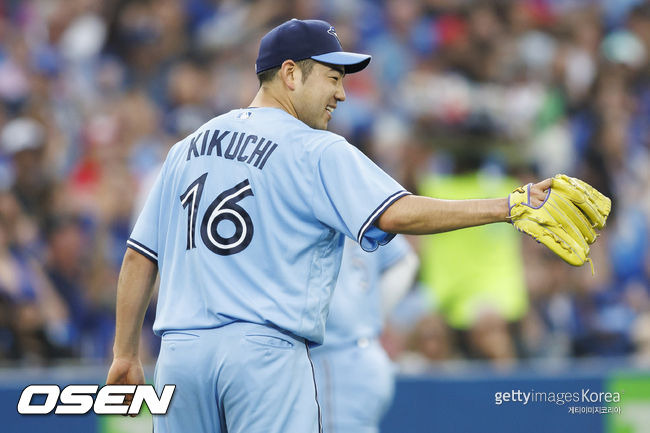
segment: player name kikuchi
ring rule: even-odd
[[[246,163],[262,169],[271,155],[278,145],[267,138],[242,132],[213,130],[205,130],[198,133],[190,139],[190,144],[188,150],[186,161],[202,156],[211,156],[214,151],[215,156]]]

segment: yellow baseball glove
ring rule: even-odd
[[[517,230],[528,234],[544,245],[571,265],[580,266],[592,260],[588,257],[590,250],[589,245],[597,239],[596,229],[602,229],[611,210],[611,200],[583,181],[561,174],[552,177],[552,184],[548,191],[546,199],[541,205],[534,207],[530,205],[530,184],[517,188],[509,196],[510,221]]]

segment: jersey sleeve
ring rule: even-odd
[[[388,243],[395,235],[383,231],[374,225],[375,221],[394,201],[410,193],[375,164],[360,151],[345,141],[331,143],[322,151],[318,163],[313,201],[316,217],[325,224],[340,231],[350,238],[355,239],[364,251],[374,251],[378,246]]]
[[[164,166],[158,175],[149,193],[141,212],[127,241],[127,246],[143,255],[157,264],[158,260],[158,245],[159,223],[161,204],[163,177]]]

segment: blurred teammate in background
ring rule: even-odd
[[[324,344],[311,350],[322,411],[324,433],[375,433],[379,431],[379,424],[393,397],[394,389],[394,374],[391,362],[379,341],[384,319],[411,287],[417,272],[419,260],[403,236],[397,236],[391,243],[373,253],[364,252],[353,240],[346,239],[341,267],[332,299],[327,320]]]

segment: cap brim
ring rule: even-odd
[[[311,59],[324,63],[344,66],[345,72],[347,74],[359,72],[365,68],[371,61],[371,56],[369,55],[354,53],[339,51],[341,52],[332,52],[311,57]]]

